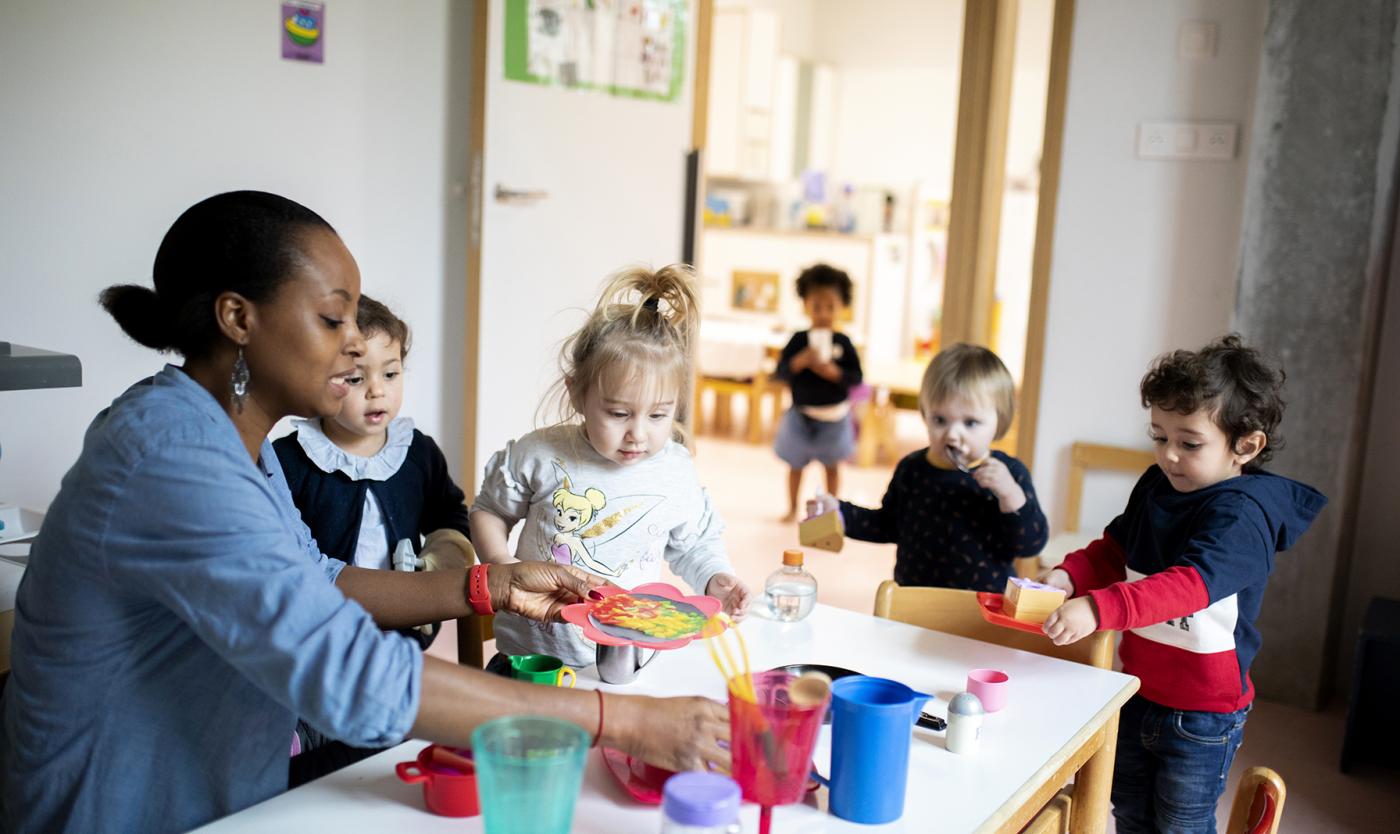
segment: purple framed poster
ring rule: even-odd
[[[323,64],[325,17],[325,4],[316,0],[305,0],[301,2],[285,2],[281,3],[280,27],[283,58]]]

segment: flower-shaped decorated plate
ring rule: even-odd
[[[653,649],[673,649],[683,647],[700,634],[706,622],[723,607],[717,598],[700,595],[685,595],[678,589],[666,583],[646,583],[630,590],[613,587],[602,587],[592,590],[587,601],[565,607],[561,614],[564,620],[583,629],[584,637],[602,645],[617,646],[630,645]]]

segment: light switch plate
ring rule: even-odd
[[[1137,156],[1142,159],[1228,161],[1234,159],[1238,138],[1239,124],[1227,122],[1143,122],[1138,125]]]

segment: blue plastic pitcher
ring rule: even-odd
[[[903,811],[912,728],[919,716],[923,704],[933,696],[915,691],[896,681],[866,676],[850,676],[833,682],[831,703],[832,725],[831,776],[829,780],[816,774],[817,779],[830,789],[830,812],[843,819],[864,824],[888,823],[899,818]]]

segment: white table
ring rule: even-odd
[[[952,755],[944,747],[943,734],[914,727],[904,817],[884,827],[849,823],[806,804],[774,809],[775,832],[973,832],[1001,830],[1048,788],[1056,774],[1083,758],[1139,684],[1134,677],[944,634],[819,604],[807,621],[786,625],[753,616],[741,626],[756,670],[797,662],[825,663],[897,680],[938,697],[924,708],[932,714],[946,715],[947,699],[963,688],[967,670],[979,667],[1000,667],[1012,677],[1009,706],[985,719],[979,752],[969,756]],[[482,832],[481,818],[439,818],[425,811],[420,786],[401,783],[394,775],[394,763],[413,760],[426,741],[412,741],[200,829],[215,833],[334,829],[341,834],[395,830],[422,832]],[[577,832],[655,832],[660,828],[660,808],[636,804],[611,777],[597,752],[591,752],[572,828]],[[593,668],[581,671],[579,685],[640,694],[699,694],[722,699],[725,687],[704,646],[698,643],[658,656],[631,686],[600,685]],[[823,730],[814,758],[820,770],[829,774],[829,728]],[[745,832],[757,832],[757,807],[746,803],[741,817]]]

